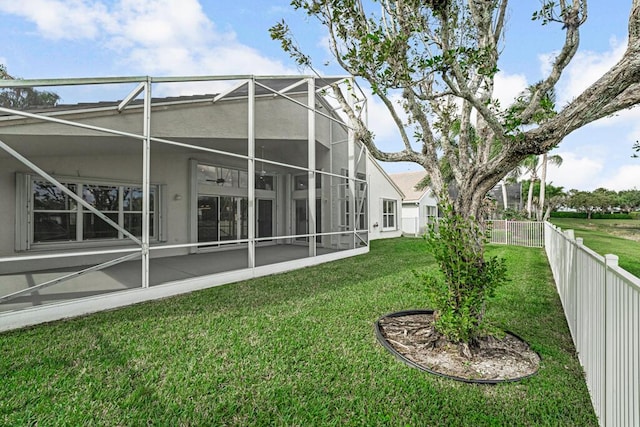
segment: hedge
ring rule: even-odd
[[[634,212],[630,214],[616,213],[611,214],[609,213],[592,213],[591,219],[640,219],[640,212]],[[587,219],[588,217],[587,213],[583,212],[552,212],[551,215],[552,218],[570,218]]]

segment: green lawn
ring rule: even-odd
[[[433,267],[421,239],[394,239],[372,242],[370,254],[292,272],[262,278],[76,319],[0,334],[0,425],[183,425],[416,426],[492,426],[597,425],[583,377],[542,249],[494,246],[488,252],[506,257],[512,281],[499,291],[486,313],[496,324],[525,338],[543,358],[538,375],[523,381],[492,386],[465,384],[431,375],[400,363],[376,341],[373,325],[377,318],[392,311],[429,306],[420,294],[412,270]]]
[[[563,230],[574,229],[576,237],[581,237],[587,247],[602,255],[607,254],[614,254],[618,256],[620,266],[640,278],[640,220],[581,219],[565,218],[551,218],[551,222]]]

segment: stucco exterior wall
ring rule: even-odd
[[[369,239],[374,240],[378,239],[398,237],[402,235],[402,222],[401,215],[402,195],[397,188],[393,184],[388,176],[371,156],[367,156],[367,165],[369,184]],[[382,203],[382,199],[396,200],[396,227],[391,230],[383,230]]]
[[[411,236],[421,235],[426,232],[427,216],[428,208],[433,208],[437,207],[437,201],[428,190],[418,201],[404,201],[402,205],[402,226],[403,234]]]

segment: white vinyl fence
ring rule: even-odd
[[[572,229],[564,232],[549,223],[545,223],[545,248],[579,359],[585,371],[587,385],[595,411],[602,426],[640,426],[640,280],[618,266],[618,257],[614,255],[600,256],[582,244],[582,238],[574,239]]]
[[[544,222],[524,221],[493,220],[486,222],[490,231],[490,243],[519,246],[534,247],[542,248],[544,245]],[[419,224],[419,218],[408,218],[402,217],[402,228],[404,236],[417,237],[423,236],[427,230],[426,224]]]
[[[544,222],[526,221],[494,220],[488,222],[491,236],[490,243],[503,244],[516,246],[537,247],[542,248],[544,245]]]

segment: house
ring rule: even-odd
[[[372,192],[375,196],[371,198],[369,205],[370,218],[369,223],[369,239],[372,240],[383,238],[400,237],[403,233],[402,222],[402,202],[404,194],[391,177],[385,172],[377,161],[369,154],[368,158],[369,184]]]
[[[428,187],[421,189],[416,187],[426,176],[426,171],[413,171],[407,172],[390,174],[390,177],[405,196],[402,202],[401,215],[402,231],[403,235],[416,236],[423,235],[426,231],[426,225],[434,218],[438,216],[437,200],[435,196]]]
[[[119,78],[1,81],[0,86],[109,87],[108,94],[119,91],[118,101],[85,103],[19,111],[0,107],[0,196],[5,202],[0,205],[0,330],[98,311],[343,258],[368,252],[369,240],[400,234],[397,206],[403,196],[362,145],[355,141],[346,116],[325,94],[332,84],[349,84],[351,77],[275,77],[237,76],[233,77]],[[163,93],[171,86],[206,84],[217,89],[215,94],[152,98],[151,93]]]

